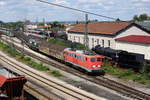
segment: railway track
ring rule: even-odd
[[[12,66],[19,71],[28,77],[29,77],[33,80],[35,80],[41,83],[41,84],[45,84],[47,89],[48,88],[50,87],[51,88],[57,89],[55,90],[60,91],[64,94],[69,96],[70,98],[67,100],[71,100],[69,99],[74,100],[107,100],[105,99],[100,98],[102,99],[99,98],[101,97],[93,96],[92,94],[92,96],[88,94],[85,93],[85,94],[82,92],[72,87],[71,89],[70,87],[63,85],[65,84],[59,83],[58,83],[49,79],[50,78],[46,77],[39,72],[40,71],[35,71],[34,69],[34,71],[28,68],[24,67],[23,67],[19,64],[17,64],[13,61],[12,61],[3,55],[0,55],[1,56],[0,59],[4,62]],[[48,100],[51,100],[50,96]]]
[[[51,100],[53,99],[49,97],[36,90],[32,87],[28,85],[25,84],[25,88],[28,89],[30,89],[31,92],[31,90],[35,92],[39,95],[43,97],[45,97],[43,98],[47,100]]]
[[[89,81],[93,82],[99,85],[101,85],[110,89],[117,91],[117,92],[122,94],[128,97],[129,97],[139,100],[150,100],[150,94],[147,94],[143,92],[127,86],[117,82],[104,77],[97,77],[85,75],[85,74],[71,68],[67,67],[64,66],[66,65],[63,65],[55,61],[56,62],[53,62],[47,59],[45,59],[36,55],[25,50],[24,52],[26,52],[24,53],[38,60],[42,61],[42,62],[56,67],[57,68],[61,69],[62,70],[70,73],[85,79]],[[17,47],[17,49],[21,50],[23,48]]]
[[[35,95],[36,92],[36,95],[34,96],[38,95],[39,96],[40,94],[40,98],[37,99],[44,100],[66,100],[64,98],[50,91],[48,90],[50,89],[43,87],[45,86],[42,86],[36,82],[31,79],[28,78],[27,84],[25,84],[25,88],[29,90],[29,91],[33,91]],[[42,93],[39,91],[39,89],[43,91],[45,91],[47,92],[45,93],[49,95],[46,95]]]

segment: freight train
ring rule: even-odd
[[[140,71],[142,69],[144,61],[144,56],[143,54],[133,53],[122,50],[115,50],[108,47],[105,48],[100,46],[101,45],[98,45],[93,48],[91,49],[94,51],[98,54],[106,56],[112,60],[113,64],[117,64],[118,66],[127,68],[131,68],[136,71]]]
[[[81,50],[77,50],[73,49],[58,45],[50,43],[51,42],[47,42],[43,40],[34,39],[30,39],[29,41],[29,45],[28,46],[32,49],[37,50],[45,54],[52,56],[65,62],[65,63],[70,65],[76,68],[84,70],[87,73],[92,73],[97,74],[95,73],[104,74],[104,71],[102,67],[103,63],[104,56],[96,55],[98,54],[91,53],[87,51]]]

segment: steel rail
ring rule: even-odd
[[[16,69],[20,70],[20,69],[21,67],[21,73],[22,72],[31,77],[45,84],[58,90],[63,92],[64,93],[69,95],[73,97],[78,99],[79,100],[83,100],[78,96],[82,96],[91,100],[96,100],[94,99],[93,98],[86,95],[78,92],[65,86],[53,81],[42,76],[33,72],[33,71],[27,69],[22,67],[18,64],[16,64],[15,63],[11,61],[7,58],[3,56],[3,57],[0,58],[0,59],[14,67]],[[68,90],[76,94],[77,94],[79,95],[74,95],[69,92],[67,92],[57,87],[55,87],[57,86],[61,86],[60,87]],[[54,86],[49,84],[50,83],[44,82],[47,81],[51,82],[51,83],[55,84],[56,86]],[[42,81],[44,80],[39,79],[39,77],[45,79],[45,80],[46,81]],[[8,59],[6,60],[8,61],[3,60],[2,58]],[[32,74],[37,75],[35,76],[39,76],[37,77],[33,76]],[[26,72],[22,70],[24,70],[28,71]],[[16,66],[12,65],[15,64]],[[9,63],[10,61],[11,63]],[[12,62],[13,64],[11,64]],[[19,67],[20,67],[19,69],[18,66]]]
[[[120,83],[117,82],[104,77],[94,77],[85,75],[82,73],[73,69],[68,67],[64,67],[63,65],[57,64],[53,62],[51,62],[51,61],[38,56],[29,52],[30,51],[25,51],[26,54],[35,58],[38,60],[39,60],[47,64],[49,64],[56,67],[57,68],[62,69],[60,70],[66,71],[70,73],[85,79],[87,80],[103,86],[111,89],[121,93],[129,97],[135,98],[139,100],[150,100],[150,94],[145,93],[141,91],[135,89],[131,87],[129,87]],[[21,48],[18,47],[16,48],[21,50]]]

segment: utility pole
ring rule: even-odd
[[[43,18],[43,23],[45,27],[46,22],[45,24],[45,18]]]
[[[23,28],[21,33],[23,33],[21,35],[23,36],[25,32],[26,35],[26,31],[25,28],[26,26],[24,21],[23,26]],[[22,40],[21,41],[22,47],[23,45],[22,51],[23,56],[24,54],[24,42],[23,38],[25,38],[25,37],[21,37]]]
[[[85,28],[84,32],[85,30],[84,43],[86,48],[88,51],[89,46],[89,42],[88,33],[88,14],[85,14]]]
[[[36,24],[38,27],[38,16],[36,19]]]

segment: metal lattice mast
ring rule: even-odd
[[[85,26],[84,30],[85,28],[84,32],[85,30],[84,43],[87,50],[89,48],[89,44],[88,31],[88,14],[85,14]]]

